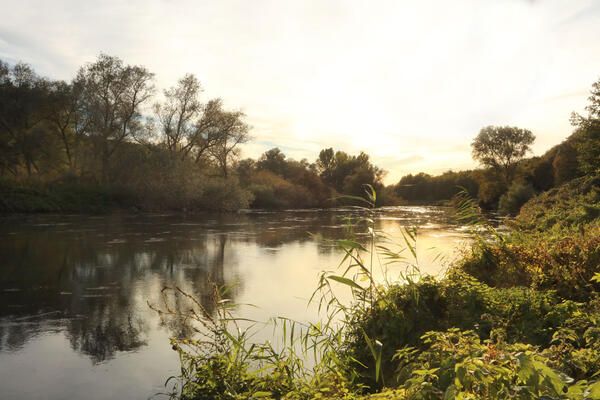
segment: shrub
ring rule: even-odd
[[[256,176],[251,179],[252,183],[248,188],[252,193],[255,199],[252,203],[252,207],[257,208],[284,209],[289,208],[301,208],[318,206],[319,202],[308,188],[302,185],[292,183],[277,175],[269,171],[264,170],[256,172]]]
[[[494,289],[464,274],[456,273],[440,281],[427,278],[418,283],[407,285],[395,285],[389,288],[373,307],[358,315],[350,325],[347,348],[351,356],[367,367],[363,372],[365,384],[375,387],[379,386],[370,377],[366,370],[373,370],[373,361],[368,348],[364,345],[364,335],[380,341],[383,345],[382,359],[385,360],[382,368],[388,376],[396,368],[392,358],[394,350],[407,346],[421,347],[423,343],[420,337],[428,331],[442,331],[453,328],[474,330],[481,339],[499,338],[509,343],[521,342],[526,344],[549,346],[555,330],[580,309],[578,303],[564,302],[551,291],[538,291],[521,287],[501,289]]]
[[[499,211],[501,214],[516,215],[523,204],[525,204],[528,200],[534,196],[535,192],[532,186],[528,184],[516,183],[511,185],[508,191],[502,195],[499,201]]]
[[[600,284],[590,281],[600,266],[600,226],[589,226],[581,232],[565,232],[554,235],[538,233],[513,234],[505,243],[483,244],[475,247],[457,263],[456,268],[461,270],[494,287],[506,287],[521,285],[541,290],[553,289],[561,298],[585,301],[595,291],[600,289]]]
[[[245,208],[248,208],[252,200],[252,193],[240,187],[236,178],[212,178],[204,183],[201,197],[192,201],[192,207],[203,210],[222,211],[234,211]]]
[[[504,342],[482,341],[474,332],[452,329],[442,332],[429,332],[422,337],[423,347],[420,351],[410,348],[401,348],[394,357],[400,362],[395,376],[405,391],[407,399],[522,399],[557,398],[580,399],[584,397],[584,393],[593,393],[600,388],[600,382],[590,384],[585,379],[572,384],[572,379],[549,366],[551,361],[531,346],[520,344],[508,344]],[[586,398],[599,398],[597,394]]]

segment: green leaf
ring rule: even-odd
[[[358,249],[362,251],[367,251],[365,247],[361,244],[355,241],[346,239],[342,239],[337,241],[338,246],[349,250]]]
[[[252,398],[270,398],[272,397],[272,393],[271,392],[261,391],[257,391],[259,392],[255,392],[252,396]]]
[[[330,275],[326,277],[328,278],[327,279],[335,281],[359,290],[364,291],[365,289],[361,286],[351,279],[344,277],[336,275]]]
[[[383,345],[380,341],[376,340],[374,341],[370,339],[366,332],[361,328],[362,333],[373,358],[375,362],[375,379],[377,383],[382,377],[381,363],[382,359],[382,349]]]

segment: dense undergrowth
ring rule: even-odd
[[[54,182],[0,180],[0,214],[27,213],[105,213],[118,211],[137,212],[170,211],[220,211],[229,212],[248,207],[253,197],[252,193],[240,187],[235,178],[212,177],[192,186],[176,186],[156,180],[150,185],[139,184],[133,185],[104,186],[97,183],[84,183],[77,179],[65,179]]]
[[[49,185],[41,183],[32,183],[20,184],[11,181],[1,180],[0,185],[0,191],[2,195],[0,199],[0,213],[33,213],[56,212],[104,212],[116,206],[108,190],[98,186],[92,186],[80,184],[71,184]]]
[[[216,315],[207,313],[198,302],[175,288],[165,292],[165,306],[159,310],[163,318],[187,318],[195,322],[196,333],[185,339],[173,339],[172,344],[181,357],[181,372],[171,396],[183,399],[235,399],[258,398],[291,399],[600,399],[600,244],[598,179],[587,177],[542,195],[526,203],[510,234],[500,234],[479,217],[474,203],[465,198],[459,199],[457,216],[472,227],[474,243],[441,279],[419,274],[415,250],[416,231],[408,229],[403,233],[404,250],[393,251],[390,238],[374,229],[371,210],[355,225],[368,231],[367,242],[352,235],[338,244],[346,254],[337,271],[323,273],[312,301],[319,304],[323,319],[320,323],[304,324],[280,318],[275,320],[284,342],[277,344],[252,342],[252,327],[235,316],[235,308],[219,290],[215,290]],[[374,280],[373,269],[393,263],[405,265],[405,272],[399,281],[379,283]],[[335,292],[341,287],[352,290],[354,301],[349,304],[341,302]],[[181,312],[168,304],[190,302],[190,311]],[[375,193],[370,193],[369,203],[374,203]]]

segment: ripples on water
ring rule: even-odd
[[[168,344],[168,337],[188,334],[186,326],[174,320],[162,325],[146,303],[158,303],[161,287],[176,285],[195,295],[210,309],[210,283],[233,286],[234,301],[259,306],[241,310],[245,316],[263,321],[272,316],[282,315],[299,320],[315,319],[315,311],[306,305],[320,271],[336,268],[341,255],[332,242],[318,239],[336,239],[344,237],[347,217],[357,212],[351,209],[327,210],[302,210],[282,212],[248,211],[233,215],[181,215],[47,216],[12,217],[0,220],[0,394],[10,399],[74,399],[145,398],[161,390],[165,378],[177,373],[178,361]],[[417,246],[420,267],[423,272],[436,274],[443,270],[438,254],[449,260],[455,250],[466,238],[464,230],[449,221],[448,210],[440,207],[394,207],[378,210],[377,228],[397,237],[403,226],[419,226]]]

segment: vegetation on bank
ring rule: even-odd
[[[498,209],[502,214],[517,215],[520,207],[537,194],[559,186],[576,178],[597,174],[600,160],[600,81],[592,85],[584,115],[573,113],[571,119],[574,131],[566,140],[555,146],[539,157],[524,158],[534,138],[531,132],[515,127],[484,127],[472,143],[473,157],[481,163],[484,168],[475,170],[455,172],[451,171],[435,176],[423,173],[405,175],[393,188],[394,192],[399,198],[411,201],[426,201],[433,202],[447,200],[465,189],[485,209]]]
[[[532,132],[518,127],[487,126],[482,129],[472,142],[473,158],[481,163],[482,168],[469,171],[447,172],[435,177],[422,173],[403,176],[397,184],[384,186],[385,171],[375,165],[367,153],[351,154],[331,148],[321,150],[314,160],[291,160],[278,148],[270,149],[257,159],[241,158],[241,146],[251,140],[251,129],[243,112],[227,108],[220,98],[204,99],[200,80],[188,73],[158,97],[153,73],[142,66],[127,64],[119,58],[101,54],[95,61],[82,66],[70,82],[52,80],[38,75],[27,64],[8,65],[0,60],[0,195],[0,212],[97,212],[118,208],[130,210],[205,210],[232,211],[248,207],[276,209],[331,207],[340,193],[361,196],[363,184],[369,184],[378,191],[377,205],[443,202],[465,189],[485,209],[497,209],[506,214],[516,214],[521,206],[534,195],[586,174],[595,173],[600,152],[600,82],[594,83],[585,116],[574,114],[571,120],[576,130],[569,138],[540,157],[525,158],[535,138]]]
[[[71,82],[57,81],[38,76],[30,66],[20,63],[10,66],[0,60],[0,212],[61,212],[99,211],[117,208],[145,210],[207,210],[232,211],[244,208],[286,208],[331,207],[337,193],[360,194],[364,182],[380,190],[380,204],[397,202],[392,192],[388,194],[382,183],[384,171],[374,165],[365,153],[354,155],[325,148],[315,161],[288,159],[277,147],[266,152],[257,160],[240,159],[240,146],[250,140],[250,128],[242,111],[227,109],[221,99],[203,99],[201,84],[195,76],[187,74],[158,97],[153,74],[143,66],[129,65],[119,58],[101,54],[96,60],[81,67]]]
[[[208,314],[192,299],[175,288],[165,298],[166,308],[159,309],[163,318],[189,318],[201,327],[196,336],[172,339],[173,348],[180,354],[182,368],[173,397],[185,399],[235,399],[258,398],[285,399],[600,399],[600,219],[580,210],[598,206],[598,177],[583,177],[531,200],[524,207],[510,234],[499,234],[482,219],[474,202],[463,196],[457,199],[457,218],[472,227],[474,243],[443,277],[422,276],[419,272],[414,253],[417,232],[411,229],[403,231],[404,251],[394,251],[390,237],[374,230],[372,211],[365,210],[365,216],[354,224],[356,234],[338,243],[345,256],[337,271],[324,272],[312,300],[319,305],[323,318],[320,322],[305,324],[277,318],[274,323],[283,339],[282,343],[256,343],[252,341],[252,329],[236,313],[224,294],[215,290],[218,315]],[[393,263],[404,265],[405,271],[399,281],[374,282],[373,270]],[[193,312],[181,314],[168,306],[169,302],[190,301]],[[342,302],[336,294],[341,289],[352,290],[354,300],[350,304]],[[538,229],[543,223],[551,228]],[[374,192],[369,201],[373,206]]]

